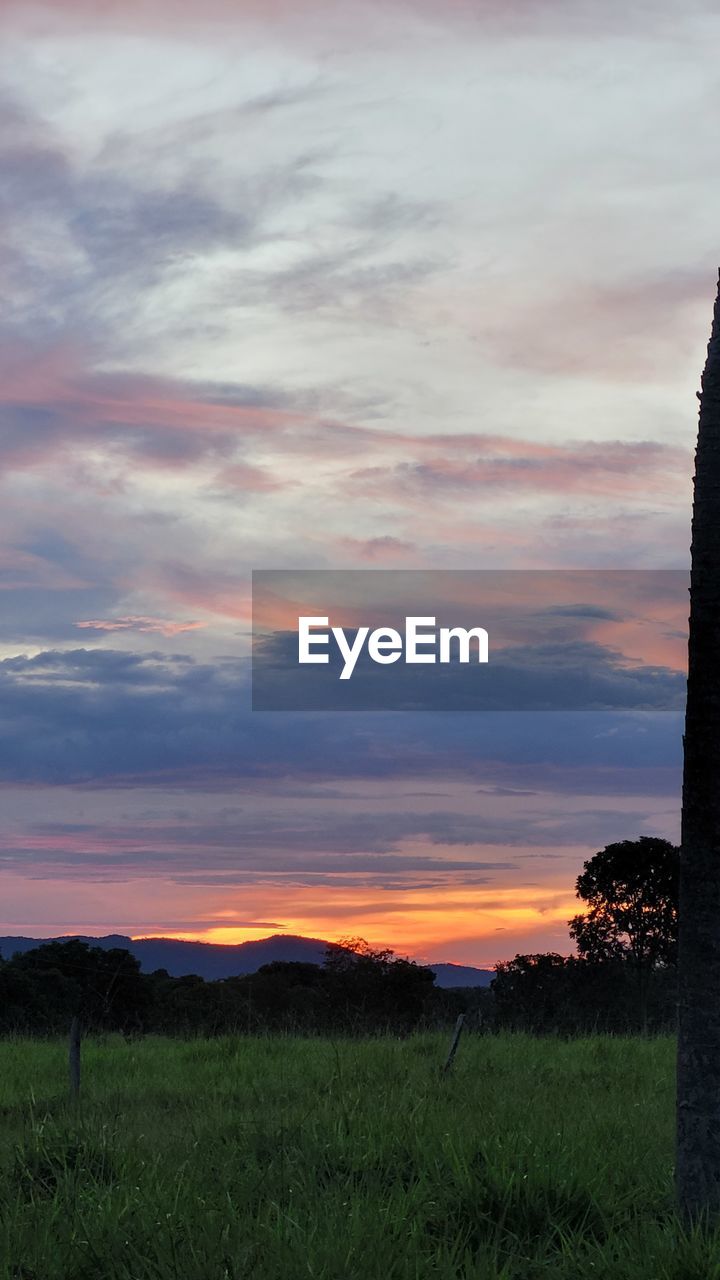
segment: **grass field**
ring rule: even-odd
[[[83,1045],[83,1101],[76,1116],[65,1106],[65,1045],[24,1040],[0,1043],[0,1114],[2,1118],[0,1273],[2,1280],[296,1280],[409,1280],[416,1277],[551,1280],[720,1280],[720,1232],[684,1231],[672,1213],[673,1043],[668,1039],[589,1038],[573,1042],[469,1034],[462,1040],[452,1077],[438,1078],[447,1036],[350,1041],[268,1038],[193,1041],[98,1039]]]

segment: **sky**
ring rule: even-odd
[[[552,0],[257,2],[176,0],[3,1],[0,17],[0,587],[0,800],[2,807],[0,934],[122,933],[236,942],[280,931],[334,939],[353,934],[417,957],[489,965],[522,951],[570,949],[566,922],[577,909],[573,885],[585,859],[614,839],[678,835],[681,746],[677,713],[259,713],[250,708],[248,665],[252,569],[683,569],[686,565],[698,388],[717,276],[715,175],[720,17],[711,5]],[[678,632],[658,622],[651,660],[678,671]],[[613,647],[619,637],[593,627],[575,637]]]

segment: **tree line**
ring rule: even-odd
[[[435,987],[431,969],[398,957],[391,950],[374,950],[359,939],[328,947],[323,964],[277,961],[265,965],[252,974],[208,981],[197,975],[173,977],[164,969],[142,974],[139,961],[126,949],[103,949],[79,940],[47,943],[0,963],[0,1032],[50,1035],[65,1032],[72,1018],[78,1017],[86,1030],[183,1035],[207,1035],[272,1031],[331,1032],[409,1031],[438,1015],[445,995]]]
[[[460,1011],[470,1015],[470,1023],[488,1030],[508,1028],[540,1033],[572,1034],[596,1030],[617,1032],[670,1029],[675,1023],[676,987],[678,848],[663,839],[645,837],[610,845],[587,861],[576,883],[577,895],[587,908],[568,923],[577,955],[523,954],[497,966],[491,988],[438,989],[432,969],[352,938],[328,947],[322,964],[273,961],[253,974],[208,981],[194,974],[172,978],[164,968],[144,975],[136,958],[125,949],[106,950],[78,940],[52,941],[0,963],[0,1034],[64,1034],[73,1016],[88,1029],[176,1035],[275,1032],[401,1033],[449,1024]]]

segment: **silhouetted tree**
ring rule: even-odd
[[[571,1035],[593,1031],[628,1032],[637,1025],[637,984],[634,972],[624,959],[595,962],[574,956],[567,957],[554,953],[515,955],[513,960],[497,965],[491,987],[492,1007],[486,1011],[496,1027],[528,1031],[537,1034],[558,1033]],[[674,969],[669,967],[650,971],[647,994],[647,1021],[654,1030],[666,1030],[674,1024],[676,996]]]
[[[536,1032],[559,1029],[566,1019],[563,1008],[567,997],[567,969],[566,958],[556,953],[517,954],[513,960],[496,965],[492,986],[497,1022],[501,1026]]]
[[[679,849],[666,840],[654,836],[612,843],[587,861],[576,883],[576,895],[590,906],[588,911],[573,918],[569,923],[571,937],[576,941],[579,956],[593,963],[623,960],[631,965],[637,981],[640,1021],[646,1023],[649,974],[657,966],[675,964],[677,952]]]
[[[680,894],[678,1091],[676,1179],[679,1203],[686,1214],[720,1213],[720,285],[701,385],[692,530],[688,685],[684,743]]]
[[[0,962],[0,1033],[66,1033],[72,1018],[78,1015],[87,1030],[100,1029],[188,1035],[269,1031],[322,1032],[408,1031],[435,1019],[449,1021],[454,1009],[446,993],[436,992],[432,970],[396,956],[391,950],[376,951],[359,940],[329,949],[326,965],[295,962],[275,962],[262,966],[256,973],[208,982],[198,975],[170,976],[165,969],[143,975],[137,960],[125,949],[106,950],[74,938],[63,942],[53,941]]]
[[[132,1029],[141,1027],[143,1011],[147,1003],[148,991],[140,972],[140,964],[127,950],[119,948],[105,949],[72,938],[65,942],[52,941],[14,957],[13,963],[15,971],[38,983],[47,991],[48,979],[56,986],[55,1011],[65,1017],[79,1016],[85,1025],[97,1027],[111,1026]],[[64,993],[59,1001],[59,983]]]
[[[434,985],[435,975],[431,969],[395,955],[391,949],[374,949],[362,938],[343,938],[339,944],[330,946],[325,953],[324,968],[327,976],[329,1000],[348,1026],[409,1027],[415,1025],[429,1007],[429,997]]]

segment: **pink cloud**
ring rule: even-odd
[[[248,392],[244,403],[240,391],[235,402],[212,397],[212,388],[137,373],[95,374],[85,369],[86,354],[68,343],[43,351],[17,344],[0,355],[1,401],[8,415],[30,413],[37,415],[31,432],[22,417],[4,452],[6,469],[46,463],[51,457],[65,454],[75,445],[104,443],[110,448],[131,453],[142,451],[146,464],[158,460],[165,467],[180,465],[204,453],[226,452],[246,436],[313,423],[310,415],[269,402],[272,398]],[[181,442],[170,453],[162,442],[170,436]]]
[[[414,556],[417,549],[413,543],[390,535],[386,535],[365,539],[347,537],[340,539],[339,547],[347,549],[354,557],[373,562],[404,561]]]
[[[678,359],[694,360],[708,305],[708,281],[713,277],[705,262],[696,267],[672,270],[611,284],[580,280],[529,300],[519,283],[514,290],[507,285],[487,321],[473,324],[474,335],[497,362],[550,375],[609,378],[623,382],[656,380],[678,365]]]
[[[17,348],[0,356],[1,398],[11,424],[4,448],[5,467],[15,469],[41,467],[74,451],[103,446],[117,463],[140,454],[144,466],[172,470],[221,455],[227,461],[210,482],[218,487],[260,493],[302,484],[304,479],[316,484],[332,469],[332,483],[355,496],[425,501],[429,492],[438,498],[476,491],[525,491],[587,494],[619,497],[677,491],[677,477],[690,473],[690,451],[649,441],[572,442],[550,444],[487,433],[414,435],[408,432],[372,429],[284,405],[281,393],[247,393],[240,388],[235,402],[210,387],[133,373],[93,374],[84,370],[81,352],[63,344],[44,353]],[[380,559],[408,548],[373,538],[359,541],[355,549],[362,558]],[[277,464],[299,459],[323,463],[323,472],[297,470],[290,481]],[[256,441],[262,446],[263,463],[236,454],[241,445],[246,456]],[[33,413],[32,431],[23,415]]]
[[[186,632],[203,628],[207,626],[207,622],[195,621],[184,622],[167,620],[144,616],[127,616],[114,619],[86,620],[76,622],[75,626],[81,629],[88,629],[109,632],[132,631],[161,634],[167,638]]]
[[[397,499],[400,493],[424,501],[431,492],[434,498],[478,491],[518,490],[564,494],[569,492],[614,497],[635,496],[638,492],[660,494],[677,487],[677,476],[690,475],[690,451],[651,442],[585,442],[538,446],[532,442],[479,436],[466,436],[462,455],[457,440],[446,449],[444,441],[417,439],[412,442],[413,457],[407,457],[391,466],[367,466],[351,472],[347,479],[349,490],[369,496]]]
[[[139,567],[132,585],[141,589],[156,592],[179,606],[249,623],[252,616],[252,606],[247,577],[217,570],[192,568],[186,564],[166,561],[156,566]]]
[[[564,38],[578,32],[587,35],[606,32],[633,33],[635,25],[625,6],[616,2],[597,7],[579,6],[568,0],[443,0],[349,0],[341,7],[333,0],[203,0],[202,5],[188,0],[43,0],[29,9],[23,0],[5,0],[3,16],[5,24],[37,31],[68,24],[137,30],[160,36],[171,30],[196,31],[218,27],[222,30],[249,24],[271,26],[276,34],[280,22],[299,41],[304,41],[321,22],[326,30],[334,21],[361,34],[367,31],[368,22],[378,22],[388,11],[402,17],[412,15],[439,26],[458,25],[473,31],[480,26],[496,35],[529,37],[549,30]],[[663,30],[663,13],[657,13],[654,30]]]
[[[265,468],[245,462],[238,462],[225,468],[217,474],[212,483],[213,488],[235,490],[246,492],[269,492],[287,487],[289,482],[284,482],[274,476]]]

